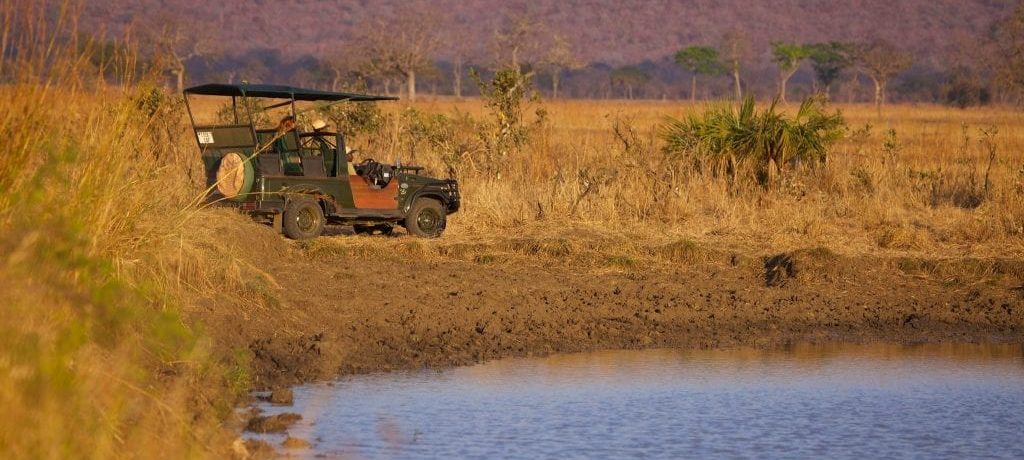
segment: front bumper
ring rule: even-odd
[[[461,197],[457,180],[449,179],[441,186],[442,192],[445,196],[445,200],[447,211],[449,214],[459,211],[461,204]]]

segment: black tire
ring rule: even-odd
[[[318,237],[322,232],[324,228],[325,222],[323,211],[320,206],[314,199],[306,197],[293,198],[287,203],[283,215],[283,231],[286,236],[295,240],[305,240]]]
[[[434,199],[426,198],[417,198],[413,204],[405,218],[404,225],[409,232],[416,236],[428,238],[435,238],[441,236],[445,228],[447,215],[443,206],[440,202]]]

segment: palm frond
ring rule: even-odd
[[[658,131],[664,143],[663,152],[673,158],[690,158],[698,160],[715,160],[721,164],[732,158],[740,162],[767,165],[772,162],[781,167],[795,160],[817,163],[824,160],[828,150],[843,134],[844,121],[839,111],[830,113],[824,110],[824,101],[817,97],[811,97],[804,100],[793,119],[777,111],[777,100],[758,112],[753,98],[749,97],[735,107],[719,105],[710,106],[701,113],[693,114],[683,119],[667,118]]]

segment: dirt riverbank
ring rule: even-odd
[[[266,301],[228,308],[212,297],[201,300],[189,315],[203,323],[220,348],[251,352],[254,387],[267,388],[351,373],[430,366],[462,365],[502,357],[617,348],[670,347],[775,346],[798,341],[885,341],[904,342],[971,341],[1021,342],[1024,338],[1024,260],[938,260],[842,256],[820,248],[773,254],[746,255],[688,245],[659,250],[666,255],[657,262],[609,257],[605,268],[582,267],[551,252],[509,261],[493,256],[410,257],[402,252],[367,253],[364,246],[379,244],[365,236],[355,248],[350,237],[336,236],[314,246],[286,241],[264,227],[248,226],[234,238],[232,252],[253,254]],[[420,248],[410,237],[378,238],[383,245]]]

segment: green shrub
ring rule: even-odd
[[[689,158],[701,164],[709,163],[717,173],[724,169],[734,180],[740,171],[755,172],[762,183],[770,182],[770,176],[788,165],[804,162],[811,164],[824,162],[829,147],[843,136],[844,120],[839,112],[827,113],[821,97],[812,97],[804,100],[793,119],[777,111],[775,100],[763,110],[757,111],[753,98],[748,97],[739,107],[724,105],[711,106],[702,113],[695,114],[681,120],[669,118],[661,128],[660,135],[664,142],[663,151],[673,158]],[[752,164],[755,168],[743,168]]]

